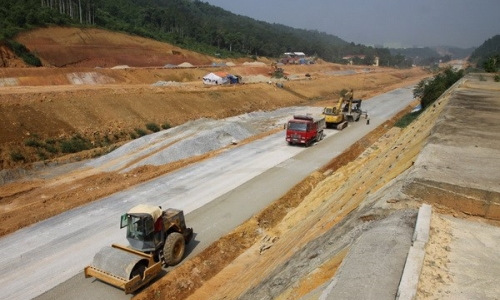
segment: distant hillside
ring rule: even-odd
[[[470,54],[474,51],[474,48],[463,49],[455,47],[440,46],[442,47],[427,47],[415,48],[395,49],[391,49],[391,54],[395,55],[399,54],[404,56],[408,59],[412,61],[412,64],[419,66],[428,66],[436,64],[440,62],[447,62],[451,60],[463,59],[467,59]]]
[[[491,38],[487,40],[471,54],[470,59],[471,62],[476,63],[479,68],[482,68],[484,63],[491,58],[496,57],[500,60],[500,35],[496,35]]]
[[[379,56],[381,65],[390,66],[399,66],[404,59],[390,55],[389,50],[374,48],[347,42],[333,35],[311,30],[296,29],[278,24],[271,24],[235,14],[201,1],[179,0],[57,0],[22,0],[18,1],[0,0],[0,40],[5,40],[16,53],[33,66],[39,64],[32,52],[13,42],[13,39],[19,32],[49,25],[95,26],[117,31],[121,31],[170,43],[183,48],[221,57],[261,56],[270,57],[278,57],[285,52],[301,51],[311,56],[316,56],[330,62],[344,62],[342,58],[348,55],[361,55],[371,58]]]

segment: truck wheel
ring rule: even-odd
[[[184,255],[185,249],[185,243],[183,235],[177,232],[172,232],[174,233],[169,234],[165,242],[163,250],[164,259],[166,266],[172,266],[178,264],[182,259]]]

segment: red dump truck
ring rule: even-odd
[[[292,119],[288,121],[286,128],[286,140],[290,145],[297,144],[303,144],[307,147],[311,145],[313,142],[317,142],[323,139],[324,135],[324,129],[326,125],[324,117],[307,115],[294,115]]]

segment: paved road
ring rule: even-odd
[[[313,171],[321,167],[371,130],[401,110],[413,100],[411,87],[375,97],[363,103],[363,108],[368,110],[370,117],[370,126],[363,122],[353,123],[341,132],[329,130],[325,139],[309,148],[287,146],[282,132],[250,144],[227,151],[216,157],[118,193],[82,207],[69,211],[0,239],[0,247],[3,251],[0,264],[3,273],[0,279],[0,298],[8,299],[127,299],[123,292],[93,279],[85,279],[82,273],[83,268],[91,262],[94,254],[101,248],[112,243],[126,244],[124,233],[118,229],[119,216],[125,211],[139,203],[147,203],[184,209],[188,224],[195,229],[195,237],[188,247],[188,257],[195,255],[217,239],[227,233],[278,198]]]

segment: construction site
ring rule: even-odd
[[[486,74],[467,74],[405,129],[393,125],[420,102],[412,97],[411,88],[421,80],[434,75],[422,69],[397,69],[338,65],[322,62],[311,65],[283,65],[287,79],[268,76],[275,68],[270,60],[236,60],[212,70],[213,58],[138,37],[123,39],[119,34],[92,29],[46,28],[18,37],[27,47],[36,48],[46,68],[28,68],[10,52],[2,48],[5,68],[0,68],[0,118],[5,126],[1,127],[0,245],[9,252],[0,262],[6,273],[0,281],[0,298],[160,299],[498,299],[500,224],[500,178],[497,171],[500,166],[500,124],[496,116],[500,106],[500,86]],[[147,192],[190,199],[191,189],[198,198],[215,199],[200,205],[176,199],[175,207],[184,211],[186,224],[182,226],[186,245],[185,258],[173,267],[158,269],[155,277],[130,294],[97,279],[84,277],[84,269],[101,246],[117,238],[102,228],[117,229],[121,214],[128,213],[130,218],[142,214],[123,204],[149,198],[144,204],[165,205],[167,200],[152,201]],[[306,147],[286,145],[284,124],[295,114],[320,113],[335,106],[343,89],[354,92],[354,99],[364,99],[358,114],[341,127],[329,126]],[[27,146],[27,140],[43,142],[79,135],[95,143],[107,139],[109,144],[76,153],[40,159],[40,149]],[[108,215],[114,218],[77,245],[67,245],[66,237],[59,235],[56,223],[84,224],[90,221],[78,219]],[[192,186],[169,189],[170,183],[154,184],[155,180],[185,170],[188,177],[198,178],[187,169],[212,162],[207,173]],[[270,167],[261,166],[259,161],[230,160],[224,157],[252,147],[271,152],[272,146],[281,150],[264,161],[278,161]],[[230,165],[245,163],[256,174],[232,188],[232,179],[218,180],[220,187],[207,178],[231,173]],[[241,84],[204,86],[203,75],[218,70],[241,76]],[[133,139],[129,133],[150,123],[170,125],[168,129]],[[56,242],[44,244],[23,237],[48,234]],[[54,247],[64,251],[64,257],[37,257],[38,253],[54,251]],[[302,177],[291,175],[301,162],[311,169]],[[236,224],[224,229],[213,220],[228,218]],[[58,273],[54,280],[40,280],[45,272]],[[265,173],[267,185],[252,187]],[[256,206],[267,194],[273,201]],[[283,185],[274,182],[272,174],[280,175]],[[13,160],[13,153],[22,154],[24,160]],[[390,100],[393,111],[380,104]],[[190,67],[161,67],[189,63]],[[92,41],[107,51],[96,51]],[[37,252],[23,245],[38,245]],[[53,260],[66,265],[48,266]],[[197,189],[205,181],[212,185]],[[84,36],[86,46],[77,44]]]

